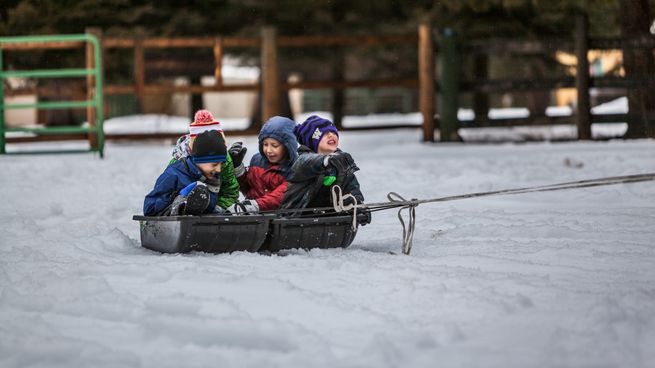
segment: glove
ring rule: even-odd
[[[259,206],[255,200],[245,200],[240,202],[236,202],[232,205],[227,208],[226,207],[226,211],[234,215],[251,214],[255,214],[259,212]]]
[[[166,214],[170,215],[171,216],[178,216],[184,214],[184,212],[186,205],[186,200],[187,200],[186,196],[178,195],[173,201],[168,210]]]
[[[350,154],[346,152],[340,152],[329,155],[326,159],[328,161],[326,166],[330,166],[334,168],[340,174],[346,175],[347,174],[359,170]]]
[[[209,205],[211,199],[209,190],[205,184],[201,182],[196,182],[198,183],[188,194],[186,201],[185,213],[188,215],[199,215],[205,212],[205,211]]]
[[[180,190],[179,195],[186,197],[187,197],[192,190],[198,185],[205,185],[204,183],[200,181],[196,181],[191,183],[182,189]]]
[[[244,157],[247,151],[247,148],[243,146],[243,142],[236,142],[231,145],[231,146],[228,151],[233,161],[233,164],[235,168],[236,168],[242,165]]]

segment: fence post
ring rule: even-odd
[[[473,96],[473,107],[476,125],[481,126],[488,123],[489,101],[489,95],[485,92],[475,92]],[[484,81],[488,80],[489,59],[489,55],[485,53],[485,54],[474,55],[473,66],[474,81]]]
[[[590,83],[589,68],[589,64],[587,55],[588,51],[588,17],[584,14],[579,14],[576,16],[575,35],[575,51],[577,59],[576,76],[575,82],[577,93],[577,104],[576,119],[578,135],[578,140],[589,140],[592,138],[591,129],[591,109],[589,93]]]
[[[86,69],[92,69],[96,67],[95,62],[102,62],[99,60],[95,60],[95,54],[94,45],[90,42],[86,42]],[[95,91],[96,83],[100,83],[100,81],[96,81],[94,75],[87,75],[86,79],[87,101],[95,100]],[[88,106],[86,110],[87,121],[90,127],[97,127],[97,123],[96,108],[93,106]],[[93,132],[88,132],[88,138],[91,148],[98,149],[98,134]],[[90,34],[96,37],[102,46],[102,37],[101,30],[97,28],[86,28],[85,33]],[[101,71],[102,69],[102,65],[100,65]]]
[[[213,50],[215,62],[215,69],[214,73],[215,79],[215,86],[223,86],[222,68],[223,48],[223,44],[222,37],[215,37]]]
[[[279,84],[278,69],[276,31],[275,27],[263,27],[261,33],[261,59],[262,87],[262,116],[261,123],[271,117],[279,114]]]
[[[432,27],[428,22],[424,22],[419,26],[418,35],[418,57],[419,85],[419,107],[422,116],[423,122],[422,126],[423,130],[423,142],[434,142],[434,128],[435,130],[434,117],[436,112],[435,99],[435,69],[434,42],[432,34]]]
[[[143,113],[144,109],[144,99],[143,101],[144,93],[145,77],[144,54],[143,39],[139,37],[135,39],[134,50],[134,67],[135,89],[135,94],[137,98],[137,106],[139,113]]]
[[[451,28],[446,28],[440,33],[439,42],[438,83],[440,87],[439,100],[440,122],[439,121],[440,133],[440,139],[442,142],[449,141],[459,141],[458,128],[459,124],[457,114],[459,106],[458,98],[459,96],[459,60],[454,32]]]

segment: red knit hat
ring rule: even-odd
[[[189,132],[191,137],[195,137],[203,132],[208,131],[214,130],[222,133],[223,131],[221,123],[215,120],[211,112],[203,109],[196,112],[194,116],[194,121],[190,124],[189,128]]]

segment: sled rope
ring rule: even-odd
[[[542,192],[591,187],[612,185],[642,182],[655,180],[655,173],[642,174],[610,177],[569,182],[541,186],[509,189],[484,192],[480,192],[420,200],[414,199],[372,203],[361,203],[356,206],[359,209],[369,209],[371,212],[411,205],[458,200],[488,196],[502,195],[521,194],[535,192]],[[301,213],[310,216],[322,215],[326,211],[334,210],[334,207],[321,207],[318,208],[284,209],[280,210],[262,211],[261,213],[282,215],[292,213]]]
[[[348,193],[344,195],[340,186],[335,184],[331,189],[332,202],[335,212],[344,212],[348,211],[353,210],[352,217],[352,229],[355,233],[357,230],[357,200],[353,195]],[[344,204],[344,199],[352,199],[351,203],[347,205]]]
[[[338,212],[342,210],[347,211],[351,209],[355,212],[358,209],[367,209],[372,212],[395,208],[399,208],[398,213],[398,217],[403,229],[403,239],[402,250],[403,254],[409,255],[412,246],[413,236],[415,228],[415,208],[420,204],[451,201],[478,197],[542,192],[622,184],[642,182],[655,180],[655,173],[641,174],[609,177],[561,183],[548,185],[482,192],[420,200],[415,199],[407,200],[395,192],[388,193],[387,197],[389,201],[376,203],[351,205],[347,207],[343,207],[343,199],[341,196],[341,187],[336,191],[334,186],[332,192],[333,203],[336,203],[335,199],[340,200],[340,207],[335,204],[334,210]],[[408,210],[409,218],[406,226],[402,213],[404,209]],[[356,213],[353,218],[353,226],[356,226]]]
[[[408,255],[409,255],[412,246],[413,238],[415,227],[415,209],[418,204],[413,203],[417,200],[412,198],[411,204],[407,205],[403,205],[398,211],[397,216],[401,224],[403,231],[403,236],[402,253]],[[403,197],[398,194],[394,192],[390,192],[387,196],[390,202],[408,202]],[[408,225],[406,229],[405,223],[403,219],[402,212],[404,209],[408,209]]]
[[[537,192],[542,192],[602,186],[642,182],[655,180],[655,173],[648,173],[646,174],[628,175],[568,182],[541,186],[499,190],[495,191],[480,192],[428,199],[392,202],[385,202],[357,205],[361,208],[368,208],[371,210],[382,210],[396,207],[404,205],[415,205],[427,203],[441,202],[488,196],[518,194]]]
[[[334,215],[329,211],[342,212],[353,211],[353,220],[352,227],[355,232],[357,228],[357,210],[367,210],[372,212],[398,208],[398,217],[403,229],[403,242],[402,249],[403,253],[408,255],[411,250],[415,225],[415,209],[420,204],[450,201],[481,197],[553,191],[632,183],[655,181],[655,173],[641,174],[609,177],[576,181],[547,185],[481,192],[419,200],[415,199],[407,200],[395,192],[390,192],[387,196],[388,202],[368,203],[355,204],[356,200],[352,194],[343,194],[342,190],[338,185],[333,186],[331,191],[333,207],[310,208],[265,211],[261,213],[270,213],[282,215],[293,213],[301,214],[301,217],[308,216],[314,217],[329,216]],[[403,209],[408,209],[408,220],[406,224],[402,214]],[[344,205],[344,199],[352,199],[352,204]]]

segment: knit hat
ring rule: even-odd
[[[191,152],[191,156],[194,163],[211,163],[224,162],[226,161],[227,149],[225,141],[222,134],[214,130],[210,130],[199,134],[195,139]]]
[[[223,132],[222,125],[221,123],[215,120],[211,112],[207,110],[198,110],[194,116],[194,121],[190,124],[189,128],[189,132],[191,137],[195,137],[203,132],[213,130]]]
[[[305,120],[302,124],[298,125],[294,128],[294,133],[299,143],[308,147],[315,152],[317,152],[319,142],[320,142],[324,134],[328,132],[332,132],[339,136],[336,126],[332,122],[328,120],[315,115],[312,115]]]

